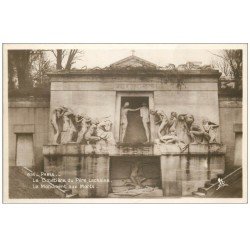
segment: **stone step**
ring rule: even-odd
[[[218,178],[214,178],[210,180],[211,185],[216,184],[218,182]]]
[[[65,198],[79,198],[78,194],[67,194]]]
[[[197,191],[199,192],[196,191],[192,193],[193,195],[193,196],[197,197],[202,198],[206,197],[205,193],[201,192]]]
[[[230,173],[225,176],[226,175],[218,175],[217,182],[216,182],[210,187],[206,189],[206,194],[208,197],[212,197],[212,196],[216,191],[218,187],[218,178],[222,178],[225,183],[230,185],[231,182],[239,177],[243,176],[242,175],[242,169],[241,167],[237,169]]]
[[[217,178],[214,178],[209,181],[207,181],[203,187],[198,188],[197,192],[193,192],[193,195],[197,197],[197,194],[195,193],[204,194],[201,196],[207,196],[207,197],[212,195],[218,186],[218,178],[222,178],[227,184],[231,182],[232,180],[237,179],[240,175],[241,177],[242,172],[242,168],[239,168],[229,174],[225,176],[225,175],[220,174],[219,173]]]
[[[212,186],[211,182],[209,181],[208,180],[205,184],[205,188],[208,188]]]
[[[55,194],[62,198],[75,198],[73,194],[72,196],[72,190],[67,189],[63,188],[60,188],[57,186],[61,184],[59,183],[52,183],[48,180],[54,179],[51,177],[46,177],[46,183],[52,186]],[[35,173],[35,172],[25,167],[20,167],[16,169],[18,170],[17,171],[23,175],[31,179],[32,179]],[[38,178],[40,182],[44,177],[39,176],[41,175],[36,174],[36,178]]]
[[[202,187],[200,187],[199,189],[198,187],[198,192],[206,194],[206,188]]]
[[[64,189],[66,196],[68,195],[71,195],[72,194],[72,190],[68,189],[67,189],[65,191]]]

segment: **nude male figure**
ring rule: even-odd
[[[136,111],[140,110],[140,108],[134,109],[130,109],[129,106],[129,102],[126,102],[122,108],[121,111],[121,139],[122,143],[124,140],[124,136],[125,138],[126,130],[128,125],[128,121],[127,114],[128,116],[128,111]]]
[[[142,119],[142,121],[145,131],[147,139],[146,143],[147,142],[149,142],[149,133],[150,135],[149,128],[149,121],[150,123],[149,116],[149,110],[146,103],[142,103],[142,107],[140,109],[140,115]]]
[[[62,119],[63,113],[64,113],[66,109],[63,107],[59,107],[55,109],[52,113],[51,119],[51,123],[54,129],[54,133],[55,133],[53,137],[53,144],[58,144],[58,141],[57,141],[61,131],[60,131],[58,122],[61,117]]]

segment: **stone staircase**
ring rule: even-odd
[[[222,175],[218,175],[217,178],[214,178],[209,181],[206,182],[204,186],[205,187],[198,188],[198,190],[192,193],[194,197],[202,198],[206,198],[213,197],[217,191],[218,185],[219,185],[218,178],[221,178],[225,184],[230,185],[231,183],[231,185],[240,178],[242,178],[242,167],[239,168],[229,174],[224,176]]]
[[[72,194],[72,190],[71,189],[67,189],[59,187],[55,184],[49,181],[50,177],[47,176],[46,178],[48,181],[42,183],[45,183],[51,186],[51,188],[54,192],[57,195],[61,198],[78,198],[78,195],[76,194]],[[42,177],[30,169],[26,168],[27,167],[20,166],[19,168],[18,166],[18,171],[22,174],[28,178],[33,178],[34,174],[36,174],[36,178],[40,180],[38,181],[42,181],[43,177]],[[52,177],[51,178],[52,180]]]

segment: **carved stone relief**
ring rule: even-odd
[[[201,143],[205,144],[212,143],[217,143],[216,138],[218,125],[212,122],[208,119],[203,119],[201,125],[196,124],[195,121],[194,116],[190,114],[179,114],[179,115],[175,112],[171,112],[170,117],[167,116],[164,111],[160,110],[151,110],[150,112],[155,118],[155,124],[158,125],[158,132],[157,130],[158,138],[155,143],[176,144],[181,150],[185,150],[188,144],[197,144]]]
[[[103,142],[109,144],[115,144],[115,140],[111,131],[112,127],[112,123],[108,117],[106,117],[99,119],[96,118],[94,119],[90,117],[86,114],[76,114],[72,109],[62,106],[57,108],[52,111],[51,121],[54,131],[52,142],[54,144],[78,143],[85,144],[94,144]]]

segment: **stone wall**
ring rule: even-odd
[[[171,111],[177,112],[177,114],[189,114],[194,115],[195,123],[201,125],[204,118],[219,125],[218,95],[218,90],[216,82],[208,82],[206,83],[186,83],[184,87],[180,90],[176,90],[156,91],[154,93],[154,102],[156,110],[163,110],[169,118]],[[216,141],[220,143],[220,137],[218,131]],[[202,87],[198,86],[202,85]]]
[[[226,166],[227,170],[234,168],[235,147],[236,141],[236,135],[234,129],[235,125],[238,124],[242,124],[242,99],[240,98],[226,97],[220,97],[219,100],[219,106],[220,124],[220,128],[221,142],[226,145]]]
[[[50,128],[49,115],[49,100],[47,99],[34,100],[26,98],[24,99],[10,99],[9,102],[9,165],[15,165],[16,149],[16,137],[15,130],[21,131],[21,129],[29,129],[30,125],[33,125],[34,131],[33,138],[34,142],[35,164],[39,167],[43,167],[43,161],[42,146],[48,143],[48,132]],[[235,139],[234,124],[242,124],[242,100],[238,98],[220,97],[219,100],[219,110],[220,130],[221,142],[226,145],[227,149],[226,154],[226,168],[230,168],[234,166],[235,144]],[[112,94],[112,98],[103,98],[108,96],[105,94],[97,100],[104,100],[113,103],[114,99],[113,91]],[[90,103],[93,97],[92,98],[88,97]]]
[[[8,130],[9,138],[9,166],[16,165],[16,147],[17,133],[33,133],[33,139],[35,162],[35,166],[37,170],[41,170],[43,167],[43,159],[42,146],[48,143],[48,129],[50,125],[49,118],[49,99],[39,99],[25,98],[19,99],[9,99],[9,114],[8,112],[9,119],[9,132]]]
[[[169,116],[173,110],[179,114],[186,113],[194,115],[195,119],[195,123],[200,124],[203,118],[207,118],[211,121],[217,124],[219,123],[218,98],[218,77],[217,72],[207,76],[198,72],[183,76],[183,83],[180,87],[177,83],[175,79],[170,80],[160,76],[150,76],[146,75],[140,76],[126,76],[120,75],[108,76],[79,74],[81,75],[58,74],[51,76],[51,102],[50,104],[51,112],[59,106],[64,106],[72,109],[77,113],[86,113],[92,117],[102,117],[110,115],[110,119],[113,124],[113,130],[116,141],[119,141],[119,135],[121,100],[121,96],[145,96],[149,98],[149,108],[154,109],[163,110]],[[150,129],[152,133],[152,140],[157,138],[155,124],[154,126],[153,116],[150,117]],[[51,134],[50,138],[52,138],[52,129],[50,129]],[[217,140],[219,143],[219,132]]]
[[[81,82],[75,82],[53,83],[52,81],[51,87],[51,91],[50,112],[52,113],[54,109],[60,106],[64,106],[73,110],[77,114],[86,114],[92,118],[98,118],[109,117],[110,121],[114,124],[115,107],[116,97],[116,91],[109,91],[101,90],[103,91],[95,90],[91,90],[91,85],[89,89],[84,89],[84,85],[89,85],[89,83]],[[50,138],[52,138],[54,133],[53,132],[52,127],[50,127]],[[52,139],[49,141],[52,142]]]

